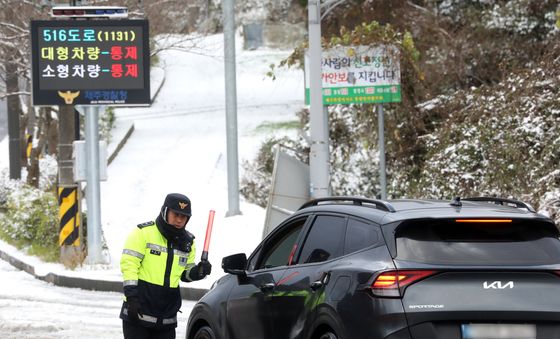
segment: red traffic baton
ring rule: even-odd
[[[201,261],[208,261],[208,251],[210,243],[211,236],[214,219],[215,211],[210,209],[209,214],[207,226],[205,240],[203,250],[201,258]]]

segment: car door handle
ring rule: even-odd
[[[315,281],[310,284],[310,288],[314,291],[315,291],[321,288],[327,284],[329,280],[330,276],[330,273],[328,272],[323,272],[320,279],[319,279]]]
[[[260,286],[260,290],[263,292],[269,292],[273,290],[275,286],[275,283],[265,283],[267,284],[263,284]]]
[[[317,280],[319,281],[316,281],[310,284],[310,288],[314,291],[315,291],[324,286],[324,284],[321,280]]]

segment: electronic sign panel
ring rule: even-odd
[[[54,20],[52,21],[31,21],[33,91],[33,105],[39,105],[150,105],[149,33],[147,20]]]

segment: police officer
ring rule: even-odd
[[[184,228],[191,217],[191,202],[185,195],[173,193],[167,195],[160,212],[156,220],[140,224],[131,232],[126,241],[120,262],[123,278],[125,300],[121,310],[120,317],[123,321],[123,331],[125,339],[132,338],[136,339],[151,338],[175,338],[175,329],[177,325],[177,313],[181,306],[181,297],[179,287],[179,280],[187,282],[203,279],[207,275],[211,273],[211,264],[207,261],[202,261],[195,265],[195,252],[194,236]]]

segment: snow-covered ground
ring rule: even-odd
[[[192,200],[193,216],[186,228],[196,236],[198,258],[201,254],[209,210],[216,210],[209,258],[213,265],[212,275],[202,281],[191,283],[191,287],[208,288],[214,280],[224,274],[220,268],[221,258],[226,255],[241,252],[249,253],[261,239],[265,215],[265,209],[246,202],[240,196],[240,216],[225,217],[228,210],[227,161],[223,43],[222,34],[205,38],[198,43],[198,49],[188,53],[172,50],[160,54],[161,65],[165,70],[165,81],[156,99],[149,108],[116,108],[118,136],[119,130],[134,124],[134,132],[108,169],[108,180],[101,183],[101,216],[103,235],[108,247],[107,263],[103,265],[85,265],[71,272],[56,264],[45,264],[33,258],[25,258],[41,272],[110,280],[120,280],[119,259],[126,236],[137,224],[155,219],[167,193],[176,192],[186,194]],[[242,40],[236,43],[237,53],[237,114],[239,163],[253,158],[262,140],[272,133],[294,133],[296,131],[257,129],[261,124],[296,120],[295,112],[304,106],[303,72],[298,70],[277,70],[275,82],[265,76],[270,64],[277,63],[291,52],[265,49],[247,51],[241,50]],[[0,142],[0,169],[8,167],[8,143],[6,138]],[[2,249],[16,256],[26,256],[1,242]]]
[[[91,338],[122,338],[121,322],[118,315],[122,303],[120,293],[114,292],[95,292],[58,287],[36,279],[30,275],[11,266],[6,262],[0,260],[0,273],[3,277],[0,281],[0,336],[4,339],[19,339],[26,338],[30,339]],[[186,319],[180,319],[181,325],[177,332],[180,334],[185,332]],[[183,312],[188,314],[192,306],[191,302],[185,302],[183,306]]]

